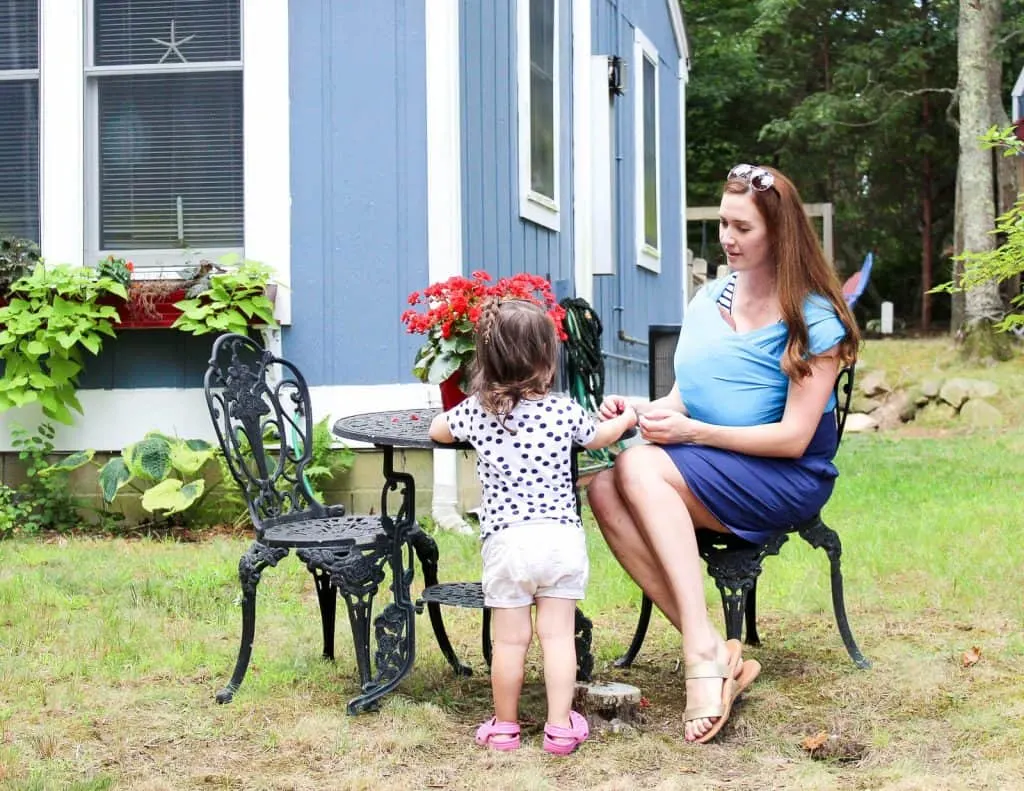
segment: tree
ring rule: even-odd
[[[995,248],[995,240],[991,233],[995,223],[996,207],[993,191],[993,166],[991,154],[978,144],[991,125],[994,102],[990,65],[997,47],[997,36],[1002,10],[1001,0],[960,0],[958,31],[959,166],[958,171],[963,250],[977,256]],[[975,283],[966,290],[964,325],[961,329],[964,340],[964,355],[973,359],[1009,359],[1012,355],[1008,336],[995,330],[995,325],[1005,315],[998,280],[992,279]]]

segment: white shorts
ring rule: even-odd
[[[583,600],[589,574],[589,567],[584,532],[580,527],[550,522],[532,522],[525,524],[511,526],[487,537],[482,546],[483,567],[482,582],[485,606],[495,608],[512,608],[531,605],[536,598],[545,597]]]

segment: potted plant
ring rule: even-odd
[[[443,406],[447,410],[463,399],[469,384],[467,373],[475,352],[474,332],[483,304],[488,298],[501,297],[527,300],[546,308],[556,326],[560,339],[566,339],[563,327],[564,309],[557,304],[549,281],[543,277],[527,273],[520,273],[492,282],[492,277],[486,271],[474,271],[469,278],[456,276],[409,294],[408,301],[413,307],[402,313],[401,319],[409,333],[426,335],[426,339],[416,356],[413,372],[421,381],[440,386]]]
[[[37,245],[29,240],[12,237],[2,237],[0,241],[0,305],[6,305],[10,295],[10,288],[16,281],[29,274],[40,261],[40,254]]]
[[[255,323],[278,327],[274,314],[274,302],[277,284],[272,282],[273,270],[267,265],[247,259],[239,263],[224,260],[221,265],[206,264],[203,273],[188,289],[183,299],[173,304],[182,313],[173,323],[172,328],[196,334],[232,332],[245,334],[250,326]]]
[[[119,320],[116,308],[103,302],[114,295],[124,300],[128,296],[123,284],[91,267],[76,267],[64,264],[51,266],[40,261],[29,274],[15,281],[9,288],[9,301],[0,310],[0,411],[37,402],[46,417],[68,424],[74,422],[70,409],[83,412],[76,395],[78,377],[83,367],[86,353],[98,355],[105,337],[115,337],[114,326]]]

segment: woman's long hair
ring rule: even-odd
[[[834,268],[826,259],[798,192],[790,180],[775,168],[763,167],[775,178],[772,186],[764,190],[751,189],[747,180],[735,178],[727,180],[722,193],[750,194],[767,227],[770,253],[776,266],[778,295],[782,316],[788,328],[788,341],[782,361],[782,370],[792,379],[799,380],[810,375],[808,329],[803,312],[804,301],[810,294],[817,294],[828,300],[833,306],[839,319],[847,330],[847,336],[838,343],[839,359],[844,366],[856,360],[860,339],[857,323],[842,294],[842,288]]]
[[[557,364],[558,339],[553,319],[539,306],[526,300],[493,298],[484,304],[475,332],[475,358],[471,387],[488,413],[504,418],[515,409],[521,399],[528,395],[541,395],[547,393],[553,385]]]

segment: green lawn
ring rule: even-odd
[[[413,672],[378,714],[346,718],[343,705],[356,691],[354,663],[344,621],[339,626],[339,659],[334,667],[319,660],[318,624],[311,578],[293,558],[266,572],[261,584],[255,653],[249,676],[232,705],[216,706],[212,694],[227,679],[236,653],[239,624],[235,567],[247,541],[224,536],[200,543],[74,539],[0,542],[0,787],[12,789],[117,789],[602,788],[1015,788],[1024,776],[1024,555],[1020,540],[1021,437],[982,433],[945,439],[850,436],[840,452],[841,477],[825,519],[842,534],[850,621],[874,669],[858,672],[849,661],[832,622],[826,557],[795,539],[767,563],[759,591],[763,647],[747,650],[766,666],[717,745],[692,748],[681,742],[682,681],[674,668],[679,640],[659,615],[632,671],[609,667],[630,638],[638,594],[591,529],[592,592],[584,608],[594,621],[599,678],[634,682],[652,702],[640,734],[600,734],[568,760],[553,760],[538,747],[545,706],[534,653],[524,703],[527,745],[515,756],[494,755],[471,746],[472,726],[491,712],[478,638],[479,612],[448,610],[457,649],[478,671],[471,679],[454,679],[435,646],[426,617],[418,619],[418,660]],[[438,537],[445,579],[476,579],[479,565],[475,539],[447,534]],[[813,761],[799,743],[823,730],[859,745],[859,761]],[[977,645],[981,661],[965,670],[960,657]],[[719,618],[717,595],[709,586],[714,617]]]

